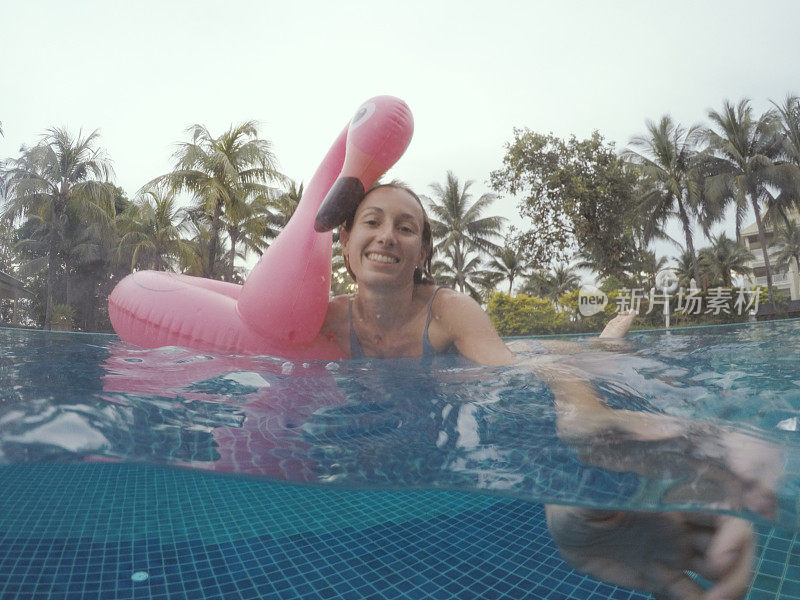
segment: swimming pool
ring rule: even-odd
[[[649,493],[640,476],[585,465],[556,437],[552,396],[535,377],[515,369],[490,369],[447,362],[425,371],[411,361],[358,362],[337,364],[290,362],[267,357],[219,357],[175,348],[143,350],[122,345],[113,337],[0,330],[0,598],[645,598],[649,596],[608,586],[572,571],[561,561],[545,529],[540,501],[553,500],[602,506],[657,507],[669,504]],[[623,357],[601,356],[596,383],[609,405],[765,429],[773,441],[798,454],[792,420],[800,415],[800,322],[791,322],[634,334]],[[749,598],[800,598],[800,545],[795,528],[773,529],[761,523],[757,574]],[[681,500],[697,506],[704,496]]]

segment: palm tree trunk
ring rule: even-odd
[[[85,326],[84,331],[88,331],[92,332],[97,331],[97,324],[98,308],[96,299],[98,294],[94,293],[97,284],[93,284],[90,289],[93,289],[89,299],[90,308],[85,318]]]
[[[71,298],[71,287],[72,289],[71,281],[71,277],[69,269],[69,263],[67,262],[64,269],[64,274],[65,280],[64,284],[65,294],[65,299],[64,303],[68,305],[72,305]]]
[[[204,277],[214,279],[214,269],[216,262],[218,236],[220,227],[220,221],[222,210],[222,204],[221,199],[218,198],[215,205],[211,226],[211,238],[209,242],[209,248],[208,263],[206,267],[207,271],[204,275]]]
[[[682,202],[679,198],[678,203],[679,216],[683,226],[688,251],[690,255],[692,263],[692,269],[696,283],[700,283],[699,271],[696,254],[694,248],[688,214],[687,214]]]
[[[65,210],[68,197],[68,188],[65,181],[62,179],[55,198],[53,208],[53,230],[50,235],[48,253],[47,289],[46,294],[45,330],[51,330],[52,326],[53,294],[54,294],[56,274],[56,264],[58,252],[58,243],[61,238],[61,221]]]
[[[769,301],[774,308],[773,286],[772,279],[771,268],[768,251],[766,243],[766,237],[763,223],[757,201],[757,196],[751,192],[751,201],[753,208],[758,230],[759,241],[761,245],[764,261],[767,280],[768,294]]]
[[[229,228],[228,233],[230,240],[231,247],[229,253],[228,266],[227,281],[231,282],[234,280],[235,256],[235,247],[237,243],[238,239],[238,231],[234,228]]]
[[[48,261],[46,295],[46,305],[44,329],[48,331],[52,330],[52,324],[53,292],[55,285],[55,265],[57,253],[57,240],[55,235],[51,235],[48,252]]]

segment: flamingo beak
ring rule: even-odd
[[[320,232],[330,231],[347,219],[349,215],[353,214],[366,193],[363,185],[359,178],[350,176],[340,176],[333,184],[323,201],[315,218],[314,227],[315,231]]]

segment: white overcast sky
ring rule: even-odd
[[[424,194],[451,169],[462,180],[473,179],[475,196],[488,191],[489,172],[499,167],[514,126],[586,138],[595,129],[622,149],[632,136],[644,132],[644,121],[669,113],[682,124],[704,123],[708,109],[721,107],[722,100],[749,97],[759,112],[800,89],[800,3],[793,1],[558,1],[358,2],[246,0],[2,1],[0,5],[0,120],[6,135],[0,139],[0,157],[17,157],[20,144],[34,145],[48,127],[65,126],[72,131],[100,129],[102,143],[113,161],[117,182],[131,197],[144,182],[171,169],[171,154],[191,123],[205,124],[216,136],[232,124],[253,118],[261,122],[261,135],[272,140],[282,171],[294,179],[308,181],[330,144],[361,102],[374,95],[391,94],[403,98],[414,112],[416,128],[410,148],[391,173]],[[496,203],[497,213],[519,222],[513,198]],[[664,245],[658,253],[675,253]]]

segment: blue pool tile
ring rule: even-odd
[[[89,483],[71,487],[71,482],[98,470],[87,465],[53,465],[45,478],[40,469],[34,481],[21,469],[9,471],[34,499],[25,515],[7,515],[0,500],[0,517],[10,524],[0,534],[0,583],[0,597],[19,600],[28,595],[64,599],[72,597],[130,600],[190,597],[197,600],[239,598],[295,598],[422,599],[440,598],[464,600],[567,598],[574,600],[644,600],[649,596],[600,584],[567,568],[547,536],[541,505],[447,492],[390,492],[360,496],[358,492],[294,488],[266,482],[211,477],[195,473],[140,466],[103,466],[104,477],[93,477],[93,486],[107,486],[105,513],[119,513],[117,530],[108,529],[109,518],[92,523],[90,515],[66,514],[60,531],[80,533],[72,536],[33,536],[37,520],[49,523],[55,503],[46,502],[37,510],[35,497],[51,498],[55,490],[79,492]],[[796,540],[767,532],[758,537],[764,551],[751,600],[760,599],[765,592],[781,598],[798,598],[798,569],[793,563]],[[126,529],[124,516],[135,503],[112,492],[122,481],[141,489],[172,486],[177,496],[193,499],[193,519],[173,510],[158,515],[149,528]],[[333,494],[324,504],[331,522],[280,515],[302,514],[304,493]],[[395,510],[393,519],[371,519],[360,527],[354,526],[352,516],[367,508],[374,514]],[[151,575],[146,582],[131,582],[131,575],[141,569]],[[404,519],[397,517],[397,502],[407,503],[409,516]],[[82,519],[80,528],[70,526],[70,518]],[[3,482],[13,487],[14,477],[6,477]]]

